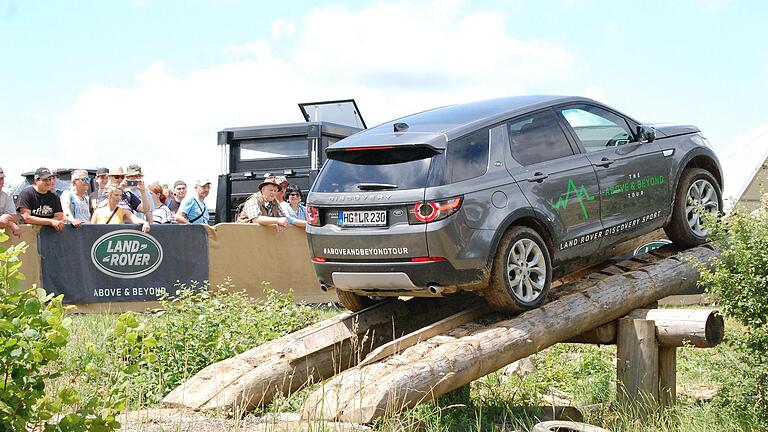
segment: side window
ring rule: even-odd
[[[622,145],[636,141],[625,119],[620,116],[598,107],[587,105],[565,108],[560,112],[573,129],[585,148],[589,152],[599,151],[608,148]]]
[[[450,175],[450,182],[453,183],[469,179],[480,176],[486,173],[489,160],[489,133],[487,129],[482,130],[448,143],[446,153]]]
[[[513,120],[509,125],[510,144],[513,157],[522,165],[529,165],[572,155],[574,154],[568,142],[565,134],[558,124],[557,117],[550,111],[544,111],[517,120]]]

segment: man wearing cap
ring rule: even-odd
[[[102,167],[97,169],[95,178],[97,185],[97,190],[93,191],[89,196],[90,200],[90,208],[91,214],[96,209],[98,205],[105,193],[106,188],[109,182],[109,176],[108,178],[109,168]]]
[[[288,221],[280,208],[279,203],[276,198],[280,187],[275,178],[270,176],[266,178],[259,186],[259,192],[254,194],[244,203],[243,208],[238,218],[238,222],[243,223],[255,223],[263,225],[275,225],[279,233],[288,225]]]
[[[172,191],[173,197],[169,198],[166,204],[169,208],[174,215],[178,210],[182,201],[186,197],[187,191],[187,186],[185,182],[181,180],[177,180],[173,185],[173,189]]]
[[[54,193],[56,176],[47,168],[42,167],[35,170],[34,181],[34,185],[23,190],[19,196],[17,206],[17,210],[25,224],[50,226],[59,231],[63,230],[64,226],[64,215],[59,197]]]
[[[144,213],[147,211],[148,205],[135,195],[124,190],[127,186],[126,173],[121,165],[110,169],[107,175],[109,179],[109,184],[123,190],[122,196],[118,206],[137,213]],[[106,205],[108,205],[107,197],[102,195],[99,207]]]
[[[20,230],[17,221],[18,219],[12,198],[6,193],[2,191],[5,175],[1,167],[0,170],[0,229],[9,229],[16,237],[20,236]]]
[[[143,181],[143,174],[141,168],[138,164],[132,164],[127,166],[126,179],[126,183],[127,185],[126,192],[133,195],[140,200],[141,203],[146,205],[146,209],[134,209],[134,213],[141,219],[151,222],[153,220],[152,211],[154,211],[154,203],[147,193],[145,185]]]
[[[195,197],[188,193],[181,203],[178,210],[175,214],[175,219],[178,224],[208,224],[209,217],[208,213],[208,209],[204,201],[210,191],[211,182],[208,180],[198,180],[195,184]]]

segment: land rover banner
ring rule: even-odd
[[[175,294],[177,280],[188,284],[192,280],[201,282],[208,279],[208,254],[207,235],[204,227],[192,225],[185,226],[152,224],[150,233],[142,233],[137,225],[84,225],[78,228],[67,225],[61,233],[50,229],[42,229],[39,238],[39,250],[41,258],[41,278],[43,286],[49,293],[64,294],[65,303],[79,304],[88,303],[156,300],[165,293]]]

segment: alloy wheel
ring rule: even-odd
[[[685,208],[686,219],[689,227],[694,234],[699,237],[706,237],[707,231],[703,225],[702,216],[703,212],[713,213],[718,211],[719,207],[717,193],[711,183],[704,179],[700,179],[693,182],[689,188],[687,194],[687,204]]]
[[[530,239],[524,238],[514,243],[510,250],[507,260],[506,269],[507,278],[512,294],[519,300],[523,302],[528,303],[535,301],[541,294],[545,286],[547,271],[545,257],[537,243]]]

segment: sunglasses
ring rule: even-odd
[[[299,193],[293,192],[295,193],[290,193],[289,196],[299,196],[300,198],[301,194]]]
[[[89,177],[85,177],[81,178],[77,178],[73,180],[78,180],[84,182],[90,182],[91,180],[91,178]]]
[[[123,175],[112,175],[114,176],[110,176],[115,178],[118,179],[123,179],[126,177]]]

